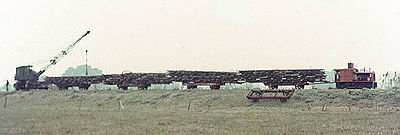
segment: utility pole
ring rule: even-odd
[[[86,77],[88,74],[88,63],[87,65],[88,61],[87,58],[88,54],[87,56],[88,52],[88,50],[86,50]]]

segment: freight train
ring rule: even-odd
[[[309,85],[311,83],[326,83],[326,76],[324,70],[320,69],[308,69],[286,70],[246,70],[234,72],[199,71],[185,71],[181,70],[175,71],[169,71],[166,73],[130,73],[90,76],[76,76],[54,77],[46,77],[44,82],[37,81],[37,73],[30,69],[30,66],[23,66],[17,68],[16,78],[27,81],[20,81],[15,84],[17,90],[42,89],[47,89],[49,84],[53,84],[57,86],[61,89],[65,89],[76,86],[82,89],[88,89],[91,84],[98,84],[115,85],[121,89],[128,89],[128,87],[137,87],[140,89],[146,89],[153,84],[168,84],[174,82],[180,82],[189,89],[193,89],[203,85],[210,86],[211,89],[219,89],[221,85],[228,83],[231,84],[254,83],[262,83],[272,89],[276,89],[280,86],[285,85],[293,85],[298,89],[303,89],[305,85]],[[376,88],[375,76],[375,72],[360,72],[354,68],[351,62],[348,69],[335,69],[335,81],[337,89]]]
[[[32,70],[32,66],[21,66],[16,68],[15,80],[18,81],[14,84],[15,90],[47,89],[49,85],[53,84],[58,86],[61,89],[66,89],[70,87],[76,86],[83,89],[88,89],[91,84],[97,84],[116,85],[121,89],[128,89],[128,87],[137,87],[140,89],[146,89],[153,84],[168,84],[174,82],[180,82],[189,89],[197,88],[197,86],[205,85],[210,86],[211,89],[219,89],[221,85],[228,83],[242,83],[247,82],[251,83],[258,82],[268,85],[272,88],[276,88],[280,85],[295,85],[302,88],[310,82],[317,82],[325,79],[324,71],[321,69],[312,70],[308,69],[304,70],[258,70],[250,71],[228,72],[204,71],[184,71],[180,70],[176,71],[169,71],[166,73],[127,73],[106,75],[90,76],[51,77],[46,77],[44,82],[38,81],[39,76],[53,66],[71,51],[81,39],[88,35],[91,31],[88,31],[74,42],[59,53],[44,67],[38,72]]]
[[[82,89],[88,89],[91,84],[98,84],[115,85],[122,89],[128,89],[128,87],[137,87],[140,89],[146,89],[153,84],[168,84],[174,82],[180,82],[189,89],[197,88],[197,86],[210,86],[211,89],[220,89],[220,86],[228,83],[231,84],[254,83],[263,83],[272,89],[276,89],[278,86],[287,85],[294,85],[298,88],[304,88],[304,85],[317,82],[324,82],[325,78],[324,71],[321,69],[305,69],[303,70],[252,70],[233,72],[202,71],[169,71],[166,73],[129,73],[105,75],[89,76],[75,76],[53,77],[46,77],[44,82],[32,81],[26,81],[23,86],[16,87],[17,90],[42,89],[47,89],[47,85],[53,84],[57,86],[61,89],[65,89],[76,86]]]
[[[146,89],[153,84],[168,84],[174,82],[180,82],[190,90],[202,85],[210,86],[211,89],[219,89],[221,85],[228,83],[232,84],[253,83],[262,83],[272,89],[276,89],[280,86],[285,85],[293,85],[298,89],[303,89],[305,85],[309,85],[311,83],[326,83],[326,76],[324,70],[320,69],[306,69],[284,70],[248,70],[233,72],[199,71],[184,71],[180,70],[176,71],[169,71],[166,73],[129,73],[93,76],[50,77],[45,78],[45,81],[38,81],[39,76],[53,66],[71,51],[81,39],[88,35],[91,31],[87,31],[84,35],[60,52],[44,67],[38,72],[31,70],[32,66],[21,66],[16,68],[15,80],[18,81],[14,84],[15,90],[47,89],[49,85],[53,84],[58,86],[61,89],[66,89],[70,87],[76,86],[83,89],[88,89],[91,84],[99,84],[116,85],[121,89],[128,89],[128,87],[137,87],[140,89]],[[360,72],[354,68],[354,64],[349,63],[349,68],[345,69],[335,69],[335,80],[337,88],[376,88],[375,73],[371,72]]]

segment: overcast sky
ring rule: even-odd
[[[51,58],[90,29],[90,34],[84,39],[66,56],[56,65],[44,74],[50,76],[59,76],[69,67],[85,64],[85,49],[89,50],[88,57],[89,65],[102,69],[104,73],[120,73],[126,70],[134,72],[162,72],[169,69],[198,70],[215,70],[232,71],[244,69],[322,68],[326,69],[345,68],[347,62],[353,61],[358,68],[369,67],[378,72],[400,70],[400,0],[295,0],[289,1],[277,0],[163,0],[16,0],[0,0],[0,58],[1,62],[0,81],[13,78],[17,66],[32,64],[33,62]],[[44,64],[35,66],[35,70],[39,70]]]

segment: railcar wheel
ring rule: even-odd
[[[213,85],[209,87],[211,88],[209,89],[215,90],[219,90],[220,89],[220,85]]]
[[[271,84],[270,89],[278,89],[279,86],[277,85],[272,85]]]
[[[289,94],[289,92],[284,92],[283,94],[284,96],[288,96]]]

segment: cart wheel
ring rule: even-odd
[[[287,99],[280,99],[281,102],[287,102]]]
[[[260,100],[258,99],[253,99],[253,102],[258,102]]]
[[[288,96],[289,94],[289,92],[284,92],[283,94],[284,96]]]

